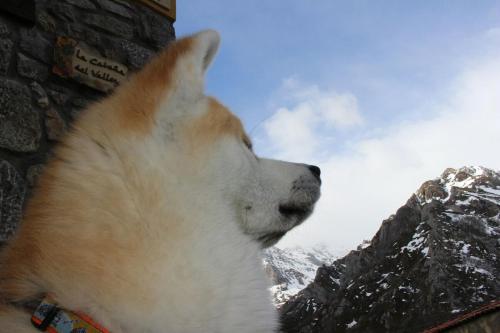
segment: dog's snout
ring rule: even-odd
[[[319,167],[314,165],[309,165],[308,167],[309,169],[315,177],[316,178],[319,180],[320,180],[321,171]]]

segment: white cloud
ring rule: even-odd
[[[322,123],[332,123],[329,115],[320,111],[321,107],[306,107],[302,104],[279,110],[265,125],[268,139],[278,141],[279,156],[307,157],[318,161],[323,171],[323,195],[314,214],[309,221],[292,232],[282,241],[281,246],[300,245],[310,245],[321,242],[335,248],[353,248],[364,239],[371,239],[383,220],[396,211],[425,180],[435,178],[447,167],[459,167],[465,165],[481,165],[495,169],[500,169],[500,64],[500,51],[487,59],[479,58],[471,59],[466,68],[443,89],[448,96],[435,102],[432,116],[421,120],[390,125],[371,137],[353,142],[341,153],[331,153],[328,158],[322,158],[321,153],[324,149],[324,133],[320,129]],[[359,125],[361,121],[357,108],[352,106],[346,110],[353,110],[359,119],[349,123]],[[304,150],[300,142],[311,142],[312,146]],[[340,95],[334,93],[337,103]],[[310,91],[319,91],[315,86]]]
[[[299,105],[291,110],[284,108],[279,108],[276,112],[264,125],[265,129],[274,149],[279,152],[282,158],[295,160],[297,157],[312,156],[319,146],[321,139],[314,131],[317,115],[306,105]]]
[[[346,130],[363,124],[363,120],[359,112],[356,97],[349,93],[338,93],[333,90],[321,90],[315,85],[305,86],[295,78],[287,78],[283,83],[278,95],[282,96],[284,105],[279,106],[274,115],[263,124],[268,140],[272,145],[271,150],[282,159],[301,160],[305,158],[313,158],[324,141],[324,134],[326,130]],[[291,102],[293,106],[285,106]]]
[[[496,39],[500,38],[500,27],[495,27],[488,29],[485,33],[485,37],[489,38]]]

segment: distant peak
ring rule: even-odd
[[[465,166],[458,169],[450,168],[446,169],[441,176],[441,179],[451,180],[452,179],[457,179],[459,182],[467,178],[471,178],[478,177],[486,175],[486,176],[491,175],[497,173],[491,169],[486,168],[481,166]]]
[[[457,191],[476,191],[478,187],[487,188],[498,190],[500,187],[500,173],[491,169],[480,166],[465,166],[458,169],[452,168],[448,168],[442,173],[440,177],[435,179],[424,182],[421,187],[417,190],[416,195],[420,203],[428,203],[434,200],[438,200],[442,202],[446,202],[451,198],[453,193]]]

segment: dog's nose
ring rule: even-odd
[[[315,177],[319,180],[320,180],[321,171],[320,168],[314,165],[309,165],[308,167],[309,169]]]

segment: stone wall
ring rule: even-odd
[[[137,1],[111,0],[36,0],[35,22],[30,24],[0,10],[0,243],[10,237],[21,217],[23,206],[54,145],[71,124],[81,109],[93,101],[102,98],[105,94],[69,79],[64,79],[52,73],[53,58],[56,36],[66,36],[84,42],[101,53],[103,57],[123,64],[132,72],[144,65],[151,56],[175,37],[173,21]]]

